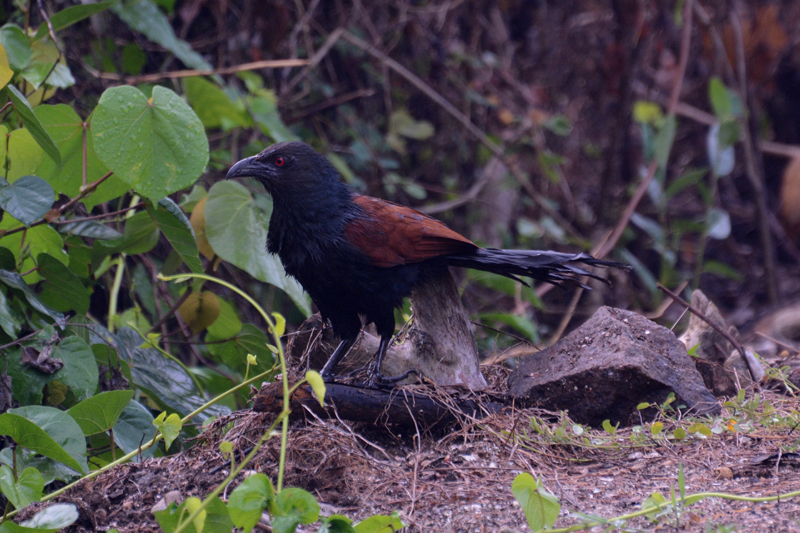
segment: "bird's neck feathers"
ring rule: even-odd
[[[308,172],[298,172],[290,184],[284,184],[278,189],[271,191],[273,199],[273,209],[268,232],[268,250],[272,253],[279,254],[286,265],[286,255],[294,255],[297,260],[317,255],[326,243],[335,242],[341,237],[344,226],[353,218],[356,208],[352,200],[353,191],[341,181],[339,173],[329,163]]]

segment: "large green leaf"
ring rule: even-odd
[[[3,290],[0,290],[0,328],[10,337],[15,339],[22,326],[21,317],[17,316],[10,306]]]
[[[23,70],[29,65],[31,58],[31,49],[30,40],[23,30],[18,26],[9,23],[0,28],[0,43],[5,48],[11,68],[18,72]]]
[[[86,442],[80,427],[66,412],[52,407],[42,406],[27,406],[8,410],[7,414],[17,415],[23,417],[33,423],[44,431],[83,468],[80,472],[88,472],[88,465],[86,459]],[[64,463],[72,468],[69,463]]]
[[[8,134],[6,155],[7,171],[5,175],[9,183],[12,183],[26,175],[35,174],[44,159],[44,152],[28,129],[24,128],[20,128],[12,131]]]
[[[158,242],[160,233],[158,227],[153,219],[145,212],[139,212],[125,221],[124,238],[101,242],[97,251],[102,251],[106,255],[120,252],[130,254],[141,254],[146,253],[153,249]]]
[[[166,237],[177,253],[192,272],[199,273],[203,271],[193,230],[189,221],[177,205],[168,198],[164,198],[156,206],[148,204],[147,211]]]
[[[42,428],[36,423],[28,419],[27,414],[17,414],[14,409],[0,415],[0,435],[10,436],[18,445],[60,462],[79,472],[85,472],[86,468],[67,451]],[[85,454],[85,443],[82,433],[80,439],[83,443],[83,454]],[[60,412],[69,418],[66,414],[56,409],[42,408]],[[74,449],[78,450],[80,446],[75,446],[76,443],[72,442]],[[75,427],[79,430],[77,424],[70,418]],[[53,427],[48,424],[49,429],[58,429]],[[30,406],[22,409],[29,409],[34,406]]]
[[[116,423],[120,415],[133,397],[135,391],[127,390],[114,390],[100,393],[82,401],[67,411],[79,425],[86,436],[97,434],[111,429]]]
[[[0,281],[6,285],[22,292],[31,307],[37,311],[52,318],[58,323],[64,323],[64,315],[50,308],[43,304],[18,273],[0,270]]]
[[[278,258],[268,253],[266,249],[267,229],[272,208],[271,203],[266,195],[260,194],[254,198],[247,189],[240,184],[232,181],[217,182],[209,191],[205,207],[205,229],[209,243],[218,256],[244,270],[257,279],[271,284],[285,291],[306,315],[311,314],[309,301],[302,288],[295,280],[288,278]]]
[[[52,376],[69,387],[78,399],[82,400],[92,395],[97,390],[99,370],[93,353],[85,341],[76,336],[70,336],[58,343],[51,357],[63,361],[64,366]]]
[[[101,240],[111,240],[122,239],[124,235],[110,227],[95,221],[89,220],[81,220],[83,221],[70,222],[65,224],[61,224],[57,226],[59,232],[66,235],[73,235]]]
[[[34,138],[44,151],[57,165],[61,165],[61,155],[53,140],[44,128],[34,113],[32,108],[23,94],[21,94],[13,85],[8,87],[9,96],[15,111],[22,122],[30,132]]]
[[[115,347],[120,357],[129,364],[135,385],[147,391],[150,398],[163,408],[174,410],[184,415],[188,414],[202,405],[207,401],[197,389],[191,378],[184,368],[174,361],[165,357],[156,349],[139,347],[146,341],[136,332],[128,328],[121,328],[116,336],[120,344]],[[219,406],[214,406],[197,417],[202,421],[209,417],[228,413],[229,409]]]
[[[202,123],[192,109],[174,92],[161,86],[154,87],[153,96],[149,99],[135,87],[123,86],[109,89],[104,92],[93,114],[92,131],[98,156],[120,178],[145,197],[156,200],[190,185],[196,181],[205,168],[209,158],[208,143]]]
[[[4,47],[0,43],[0,89],[4,88],[11,80],[15,74],[11,68],[7,54]]]
[[[9,185],[0,178],[0,208],[27,226],[39,219],[50,210],[55,198],[52,187],[44,180],[36,176],[28,175],[16,180],[13,184]]]
[[[61,312],[73,310],[80,314],[85,314],[88,310],[90,302],[90,292],[70,269],[58,260],[47,254],[40,254],[37,259],[40,274],[46,281],[41,293],[41,299],[47,305]]]
[[[314,496],[301,488],[286,488],[278,493],[270,506],[270,510],[273,515],[272,527],[275,533],[293,533],[299,524],[309,524],[317,521],[319,517],[320,507]]]
[[[126,454],[138,449],[142,444],[150,441],[155,435],[157,430],[153,424],[154,419],[150,411],[137,401],[131,400],[122,411],[114,427],[114,441]],[[143,451],[141,455],[144,459],[153,457],[157,448],[153,447]],[[134,461],[139,462],[138,456]]]
[[[40,105],[34,111],[43,126],[51,136],[61,154],[62,162],[60,166],[49,158],[45,158],[35,173],[51,184],[57,193],[62,193],[74,198],[80,193],[83,182],[83,158],[84,122],[72,107],[62,104],[56,105]],[[97,189],[81,201],[90,209],[96,205],[121,196],[130,188],[128,184],[117,177],[112,175],[97,187]],[[86,184],[94,183],[110,171],[98,158],[94,148],[94,139],[87,126],[86,136]]]
[[[51,40],[36,40],[31,43],[31,63],[21,74],[23,78],[37,89],[43,84],[60,88],[65,88],[75,84],[75,80],[63,56]]]
[[[80,517],[76,505],[71,503],[56,503],[48,506],[38,512],[30,519],[19,524],[29,532],[36,531],[50,531],[55,532],[63,529],[73,524]]]
[[[16,464],[18,470],[30,467],[35,468],[42,476],[44,480],[45,486],[57,479],[66,482],[80,475],[77,472],[61,463],[57,462],[24,448],[19,448],[12,454],[12,448],[5,448],[0,453],[0,463],[10,466],[14,466],[15,459],[12,455],[16,455]]]
[[[252,126],[252,122],[244,109],[237,106],[228,96],[225,92],[216,85],[200,77],[185,78],[184,84],[188,101],[204,125],[208,129],[221,127],[225,131],[241,126]]]
[[[274,92],[266,89],[259,89],[257,93],[249,98],[249,107],[253,117],[263,132],[268,135],[277,142],[294,141],[298,140],[297,136],[288,128],[282,120],[277,107],[277,98]]]
[[[12,394],[15,402],[19,402],[22,405],[37,405],[42,403],[43,399],[43,390],[45,386],[53,380],[53,376],[39,371],[26,365],[22,364],[23,348],[18,348],[4,351],[0,356],[0,364],[2,364],[6,374],[11,378]]]
[[[216,360],[237,371],[243,371],[246,367],[247,356],[251,354],[256,356],[258,372],[266,371],[274,365],[275,355],[267,348],[267,344],[271,342],[263,331],[248,323],[243,326],[228,342],[221,343],[207,344],[208,351],[214,355]],[[206,339],[208,343],[228,338],[230,336],[220,336],[212,333],[210,327]]]
[[[154,42],[162,46],[171,52],[189,68],[200,70],[213,70],[213,66],[204,59],[201,55],[194,51],[188,43],[176,36],[170,23],[166,16],[158,9],[157,5],[149,0],[130,0],[124,3],[112,7],[112,11],[131,28],[141,33]]]
[[[252,530],[261,517],[263,511],[275,495],[275,490],[269,478],[263,474],[255,474],[246,478],[230,495],[228,506],[235,526],[248,533]]]
[[[240,332],[243,326],[233,305],[226,300],[219,298],[220,309],[220,313],[216,321],[207,328],[208,334],[214,336],[216,340],[226,339],[232,337]]]
[[[44,481],[41,474],[34,468],[29,467],[24,469],[17,480],[15,480],[13,471],[9,466],[3,465],[0,469],[0,489],[5,497],[14,505],[15,509],[20,510],[32,503],[37,502],[41,499],[44,486]]]
[[[55,13],[49,18],[55,32],[65,28],[101,12],[119,2],[118,0],[109,1],[72,6]],[[47,23],[42,23],[39,27],[34,38],[39,39],[49,34]]]
[[[56,230],[48,225],[42,224],[29,229],[23,232],[18,232],[4,236],[0,240],[0,246],[9,249],[14,256],[15,261],[20,272],[32,271],[24,277],[29,284],[34,284],[42,279],[37,270],[30,271],[37,266],[34,260],[40,253],[46,253],[67,264],[70,258],[63,249],[64,245],[63,240]],[[6,230],[15,229],[23,225],[11,217],[4,217],[0,222],[0,229]]]

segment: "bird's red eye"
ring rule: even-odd
[[[277,157],[274,161],[275,166],[281,167],[284,166],[285,162],[285,158],[283,157]]]

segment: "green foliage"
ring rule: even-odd
[[[79,461],[67,451],[43,428],[23,415],[12,412],[7,412],[0,415],[0,435],[9,436],[19,445],[56,461],[60,462],[78,472],[85,470]],[[85,443],[82,451],[74,438],[69,440],[80,458],[85,452]]]
[[[152,97],[148,99],[143,93],[134,87],[123,86],[108,89],[103,94],[93,114],[92,127],[96,150],[101,161],[106,165],[120,178],[145,197],[156,200],[193,184],[208,162],[208,144],[202,124],[190,107],[176,94],[168,89],[158,86],[154,87]]]
[[[167,416],[166,410],[159,415],[159,416],[154,419],[153,424],[163,435],[167,450],[169,449],[172,443],[178,436],[182,428],[181,419],[177,414],[173,413]]]
[[[86,399],[72,407],[67,412],[78,424],[85,435],[89,436],[107,431],[113,428],[122,413],[134,395],[134,391],[106,391]]]
[[[16,480],[14,477],[14,472],[10,467],[3,465],[0,469],[0,490],[16,509],[21,509],[34,502],[38,502],[43,495],[44,481],[39,471],[31,467],[25,468]]]
[[[528,523],[532,530],[536,531],[553,526],[560,512],[560,503],[555,496],[543,488],[542,484],[527,473],[520,473],[514,480],[511,487],[512,493],[524,511]]]
[[[52,138],[42,125],[34,113],[33,109],[27,99],[12,85],[8,87],[8,96],[18,117],[42,149],[57,165],[61,165],[61,155]]]
[[[89,125],[82,120],[73,108],[63,104],[53,105],[40,105],[34,111],[37,117],[53,139],[61,154],[62,161],[60,165],[47,157],[35,172],[49,183],[58,194],[65,194],[71,197],[77,196],[85,185],[99,180],[110,171],[99,159],[95,150],[94,138],[89,129]],[[115,176],[111,176],[98,187],[93,194],[82,201],[90,209],[96,205],[117,198],[129,190],[129,185]],[[86,153],[86,158],[84,163],[84,148]],[[83,177],[85,172],[85,184]]]
[[[201,70],[212,70],[213,66],[206,61],[201,55],[194,51],[188,43],[176,36],[166,16],[159,10],[157,5],[149,0],[140,0],[132,1],[128,0],[111,6],[111,10],[132,29],[142,34],[152,41],[160,45],[171,52],[189,68]]]
[[[252,194],[241,184],[231,181],[217,182],[209,191],[205,207],[205,232],[209,243],[219,257],[244,270],[257,279],[274,285],[286,291],[304,314],[310,314],[310,306],[308,298],[303,292],[302,288],[295,280],[287,278],[279,259],[266,251],[265,245],[269,220],[272,209],[271,199],[265,194]]]
[[[48,212],[54,200],[53,188],[44,180],[36,176],[29,175],[20,178],[10,185],[0,177],[0,207],[13,217],[28,226]]]

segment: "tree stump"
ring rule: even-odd
[[[471,390],[484,390],[488,385],[480,372],[477,349],[468,318],[453,278],[446,267],[441,267],[415,288],[410,297],[414,316],[411,325],[399,334],[385,356],[382,372],[385,376],[400,375],[411,369],[440,386],[464,386]],[[300,361],[307,355],[310,368],[320,370],[339,341],[328,327],[324,327],[318,314],[305,321],[289,345],[289,355],[295,361]],[[338,375],[367,366],[373,359],[380,341],[375,335],[364,331],[357,342],[337,368]],[[416,381],[412,376],[407,382]]]

